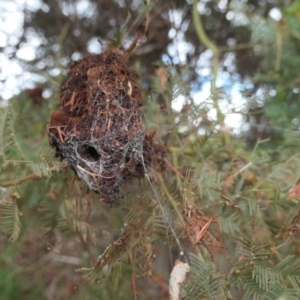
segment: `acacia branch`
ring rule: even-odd
[[[193,5],[193,20],[196,32],[199,39],[202,44],[207,48],[212,51],[213,55],[212,77],[211,86],[211,90],[212,96],[216,91],[216,81],[219,65],[219,50],[217,46],[209,39],[205,31],[202,23],[201,16],[198,11],[197,4],[198,4],[198,0],[194,0]],[[219,113],[220,108],[219,107],[218,103],[214,101],[215,107]],[[220,113],[222,114],[221,110]]]
[[[6,181],[0,182],[0,187],[4,187],[15,186],[23,183],[23,182],[35,180],[40,179],[44,178],[42,177],[40,177],[34,173],[20,178]],[[64,168],[68,165],[66,162],[63,162],[59,165],[61,166],[54,166],[49,169],[51,172],[54,171],[59,171]]]
[[[196,32],[200,42],[208,49],[212,51],[213,55],[212,75],[211,84],[211,93],[214,107],[217,113],[217,120],[221,127],[223,126],[225,117],[220,108],[217,97],[217,92],[216,83],[219,67],[219,57],[220,51],[216,45],[210,40],[205,31],[203,25],[200,14],[198,10],[197,5],[199,1],[195,0],[193,2],[193,20]],[[229,136],[225,131],[225,143],[227,144],[229,141]]]

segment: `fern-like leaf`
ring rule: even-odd
[[[225,281],[223,276],[218,276],[217,272],[213,263],[209,260],[202,260],[197,256],[191,253],[191,280],[185,287],[186,295],[186,299],[210,299],[214,300],[221,299],[226,299],[225,294],[223,290],[225,286]]]
[[[15,195],[12,196],[0,201],[0,227],[3,232],[7,235],[9,236],[9,241],[13,242],[17,240],[19,236],[20,232],[21,223],[19,218],[21,214],[20,212],[16,201],[17,199]]]
[[[3,156],[5,162],[6,158],[6,152],[9,147],[13,142],[11,138],[11,134],[13,131],[13,113],[12,108],[11,106],[7,106],[5,107],[1,107],[0,110],[0,156]]]
[[[238,214],[236,213],[234,213],[232,214],[226,218],[222,216],[219,217],[219,222],[221,231],[228,234],[233,234],[237,229],[237,225],[236,227],[235,220],[236,222],[238,218]]]
[[[266,292],[263,298],[263,300],[278,300],[280,299],[285,300],[283,299],[291,300],[295,300],[299,299],[299,290],[293,289],[287,289],[279,283],[275,283],[277,284],[273,284],[268,292]]]

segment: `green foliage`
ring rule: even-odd
[[[1,295],[1,299],[5,300],[18,299],[39,299],[43,297],[43,293],[41,289],[37,288],[34,282],[32,282],[29,278],[25,278],[22,274],[21,270],[17,272],[6,272],[6,270],[1,270],[0,273],[1,279],[0,283]]]
[[[137,24],[141,22],[142,18],[144,18],[146,14],[148,14],[154,4],[149,1],[147,1],[147,3],[142,2],[138,5],[137,9],[139,14],[137,18],[132,21],[132,17],[130,13],[128,13],[126,19],[122,25],[120,29],[115,32],[113,38],[109,40],[110,47],[114,47],[121,48],[124,41],[128,36],[132,28],[136,26]]]
[[[276,150],[280,153],[276,161],[272,161],[272,153],[263,148],[263,143],[258,142],[254,150],[248,151],[241,139],[231,136],[232,144],[226,144],[221,134],[214,131],[215,121],[206,119],[204,136],[194,132],[193,122],[208,109],[204,106],[198,108],[191,103],[183,113],[173,111],[170,106],[165,108],[164,126],[158,126],[157,136],[164,136],[171,126],[176,126],[169,135],[170,155],[166,157],[165,173],[159,173],[153,168],[142,182],[131,181],[129,190],[136,188],[135,192],[130,191],[111,208],[99,202],[99,196],[87,192],[84,184],[73,176],[71,171],[63,169],[58,173],[60,165],[53,156],[53,151],[45,145],[45,136],[38,142],[40,150],[33,155],[30,151],[32,140],[27,136],[14,135],[18,124],[4,122],[7,115],[3,113],[3,132],[10,131],[14,137],[2,156],[3,171],[2,175],[3,197],[0,204],[1,228],[11,242],[15,242],[17,247],[22,247],[23,240],[18,240],[22,223],[22,232],[25,237],[28,230],[40,230],[41,243],[45,243],[55,260],[61,252],[71,260],[88,252],[89,260],[69,266],[71,270],[78,269],[84,273],[77,273],[76,285],[82,284],[82,295],[93,295],[97,290],[92,281],[100,282],[102,297],[122,297],[114,286],[128,284],[128,278],[134,275],[136,286],[141,278],[147,278],[155,273],[156,263],[154,258],[161,255],[156,248],[166,244],[168,253],[184,251],[182,239],[190,244],[203,227],[202,216],[215,219],[218,223],[210,225],[206,234],[194,246],[188,257],[192,269],[184,288],[187,299],[278,299],[282,297],[294,297],[300,290],[299,260],[289,249],[296,249],[297,241],[287,236],[286,231],[294,216],[295,202],[286,200],[288,191],[294,184],[293,178],[300,177],[298,153],[293,145],[295,139],[292,135]],[[169,102],[178,89],[181,94],[188,93],[188,88],[182,80],[182,72],[169,72],[165,92],[153,81],[152,89],[153,96],[150,113],[160,110],[159,101]],[[196,223],[190,223],[189,218],[191,211],[197,216]],[[279,223],[287,218],[284,225],[278,224],[276,214],[280,213]],[[11,172],[15,167],[18,171],[17,176]],[[39,252],[40,259],[47,259]],[[112,284],[104,287],[106,281]],[[87,283],[81,283],[86,277]]]
[[[257,51],[262,62],[252,78],[247,78],[253,85],[250,92],[244,91],[243,99],[249,101],[242,107],[231,107],[223,98],[227,91],[223,87],[213,91],[209,98],[196,101],[194,95],[200,85],[194,56],[185,66],[165,64],[159,60],[150,63],[157,67],[156,72],[143,69],[143,63],[135,63],[135,70],[141,80],[146,126],[156,130],[155,141],[168,152],[161,160],[154,156],[152,166],[146,166],[146,177],[140,180],[128,180],[124,186],[123,195],[110,206],[101,202],[101,195],[92,193],[65,163],[57,160],[48,144],[45,128],[57,99],[46,100],[38,106],[22,94],[0,108],[0,184],[1,188],[0,215],[1,243],[3,251],[0,260],[2,276],[0,281],[1,299],[45,299],[164,299],[168,298],[168,278],[176,257],[187,261],[192,269],[182,286],[186,299],[278,300],[299,298],[300,284],[299,236],[300,232],[299,180],[300,176],[299,139],[299,29],[299,4],[287,6],[280,24],[246,7],[242,5],[249,22],[240,29],[251,33],[252,42],[225,48],[220,37],[213,41],[218,49],[218,57],[213,57],[214,70],[224,69],[226,54],[234,55],[237,65],[240,60],[234,53],[250,47]],[[127,18],[110,44],[116,46],[126,42],[135,27],[152,16],[153,3],[149,1],[140,5],[137,19]],[[225,113],[241,113],[250,130],[234,134],[224,125]],[[180,111],[174,109],[174,103],[180,99],[184,102]],[[242,27],[235,18],[230,27]],[[226,110],[219,112],[225,101]]]
[[[0,116],[1,114],[0,123],[0,155],[6,158],[6,152],[13,142],[11,138],[12,136],[13,131],[14,115],[12,110],[11,107],[7,106],[8,107],[2,107],[0,110]]]
[[[226,284],[225,277],[217,271],[214,264],[210,261],[208,256],[205,257],[205,259],[199,257],[191,253],[191,282],[185,287],[186,291],[186,295],[187,299],[226,299],[224,288],[226,288]]]
[[[1,231],[8,235],[9,237],[9,241],[13,242],[17,240],[19,236],[20,232],[20,214],[17,202],[19,199],[18,195],[15,192],[14,194],[10,196],[6,194],[2,191],[3,192],[1,201],[0,202],[1,221],[0,226]]]

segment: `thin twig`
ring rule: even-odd
[[[103,175],[93,173],[88,171],[81,167],[82,166],[77,165],[76,167],[80,170],[89,175],[93,177],[95,181],[95,177],[105,178],[106,179],[110,179],[116,177],[116,175],[110,176],[111,177],[101,176]]]
[[[219,52],[221,52],[236,51],[246,49],[250,49],[257,45],[259,45],[260,44],[248,43],[243,43],[239,44],[230,46],[219,46],[218,48]]]
[[[282,36],[281,29],[278,23],[276,22],[275,26],[276,32],[276,59],[275,68],[275,72],[278,72],[280,70],[282,57]]]
[[[182,215],[182,214],[178,208],[176,201],[173,198],[169,192],[167,188],[164,183],[164,182],[160,175],[159,178],[162,186],[162,188],[167,198],[177,214],[178,217],[183,227],[187,226],[186,225],[185,221]]]
[[[30,181],[35,180],[43,178],[35,174],[31,174],[17,179],[1,182],[0,181],[0,186],[3,187],[15,186],[27,181]],[[59,171],[64,168],[68,165],[66,162],[64,162],[58,167],[59,166],[54,166],[49,169],[50,172],[55,171]]]
[[[213,55],[212,75],[211,84],[211,94],[214,106],[216,110],[217,114],[217,119],[220,126],[223,126],[225,117],[223,113],[220,108],[217,97],[217,90],[216,83],[219,67],[219,50],[217,46],[209,39],[204,29],[202,22],[200,13],[198,11],[197,5],[199,1],[195,0],[193,2],[193,20],[196,32],[199,39],[202,44],[210,50],[212,51]],[[225,144],[229,144],[229,137],[228,133],[224,131]]]

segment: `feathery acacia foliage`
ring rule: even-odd
[[[182,287],[186,299],[238,299],[249,300],[298,299],[300,292],[299,236],[300,232],[299,178],[300,172],[298,116],[297,71],[290,72],[292,59],[299,63],[297,55],[298,26],[295,22],[299,8],[293,5],[284,10],[284,25],[263,19],[266,41],[260,37],[254,15],[249,26],[252,30],[253,48],[260,44],[262,65],[252,80],[254,86],[252,91],[243,90],[247,102],[240,111],[234,106],[233,111],[243,114],[249,126],[247,133],[232,134],[224,124],[224,116],[221,107],[225,95],[212,84],[211,96],[200,103],[195,101],[195,92],[199,87],[194,68],[187,66],[164,65],[161,61],[152,62],[156,65],[155,73],[148,75],[138,62],[133,65],[143,88],[144,117],[147,128],[156,131],[155,140],[168,150],[163,160],[146,167],[145,179],[127,181],[123,188],[122,196],[110,206],[101,202],[101,196],[88,190],[85,184],[77,178],[66,162],[58,162],[48,144],[45,128],[57,99],[34,106],[26,95],[18,96],[0,109],[0,184],[1,188],[0,213],[1,242],[4,246],[0,263],[5,279],[11,283],[10,289],[0,281],[4,299],[15,299],[15,290],[21,291],[29,299],[47,298],[52,299],[93,299],[166,299],[168,295],[167,280],[176,257],[189,263],[192,269]],[[111,43],[120,45],[143,18],[151,20],[153,5],[149,3],[140,7],[138,22],[128,19]],[[217,71],[222,61],[222,48],[216,50],[204,37],[203,44],[219,56],[213,62]],[[178,112],[173,105],[181,96],[186,102]],[[268,56],[270,52],[276,55],[275,66]],[[201,24],[195,15],[194,26]],[[22,281],[30,275],[31,282]],[[211,116],[211,110],[216,111],[216,117]],[[267,120],[258,125],[258,120]]]

